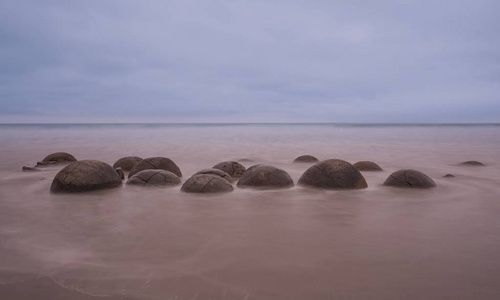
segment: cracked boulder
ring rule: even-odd
[[[304,155],[297,157],[294,161],[294,163],[314,163],[319,161],[316,157],[309,155]]]
[[[270,165],[254,165],[245,171],[242,176],[239,180],[236,186],[243,188],[249,187],[254,188],[270,189],[289,188],[295,186],[293,181],[287,172],[283,170]]]
[[[431,178],[425,174],[416,170],[408,169],[402,169],[404,170],[399,170],[393,173],[388,177],[384,183],[384,186],[388,186],[406,188],[431,188],[436,186],[435,182]]]
[[[225,161],[227,162],[222,162],[215,165],[214,167],[212,168],[221,170],[227,173],[233,178],[238,178],[242,176],[246,169],[244,166],[239,163],[235,161]]]
[[[180,178],[172,172],[163,170],[155,170],[147,169],[149,170],[144,170],[137,173],[128,179],[127,185],[154,186],[175,186],[180,184],[181,182]]]
[[[113,164],[113,168],[121,168],[124,172],[128,172],[129,171],[142,160],[142,158],[135,156],[127,156],[129,157],[125,157],[121,158],[118,160]]]
[[[103,162],[95,160],[83,160],[71,163],[58,172],[53,180],[50,190],[55,193],[70,193],[85,192],[95,190],[118,187],[122,184],[120,176],[117,173],[111,166]]]
[[[383,171],[381,167],[377,164],[373,162],[369,161],[360,161],[356,163],[353,166],[360,171]]]
[[[78,160],[74,157],[74,156],[68,153],[64,152],[57,152],[49,155],[44,158],[41,162],[37,162],[37,166],[44,166],[56,164],[69,163],[73,162]]]
[[[303,186],[326,189],[362,189],[367,187],[367,184],[364,178],[358,170],[351,164],[345,161],[337,159],[330,159],[315,164],[305,171],[303,175],[299,178],[298,184]]]
[[[462,166],[484,166],[486,165],[478,161],[466,161],[459,164]]]
[[[181,188],[182,192],[195,193],[218,193],[229,192],[233,191],[233,186],[226,180],[216,175],[208,174],[195,174],[184,183]]]
[[[179,177],[182,177],[182,174],[179,168],[171,159],[163,157],[151,157],[145,159],[141,161],[132,168],[128,176],[130,178],[137,173],[144,170],[151,169],[158,169],[172,172]]]
[[[234,180],[229,174],[221,170],[212,168],[213,169],[205,169],[197,172],[196,174],[209,174],[218,176],[226,180],[230,183],[232,183]]]

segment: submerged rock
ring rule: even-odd
[[[33,172],[40,171],[42,170],[36,167],[23,166],[22,169],[22,171],[27,172]]]
[[[270,165],[255,165],[246,170],[238,181],[237,186],[242,188],[246,187],[261,188],[269,189],[274,188],[286,188],[293,187],[294,185],[293,181],[287,172],[283,170]]]
[[[172,172],[163,170],[155,170],[147,169],[149,170],[144,170],[137,173],[128,179],[127,184],[133,185],[150,186],[172,186],[179,185],[181,182],[180,178]]]
[[[114,163],[113,166],[115,168],[120,168],[124,171],[127,172],[129,171],[142,160],[142,158],[135,156],[127,156],[129,157],[125,157],[121,158]]]
[[[416,170],[408,169],[402,169],[404,170],[399,170],[393,173],[388,177],[384,183],[384,186],[388,186],[406,188],[431,188],[436,186],[435,182],[431,178],[425,174]]]
[[[484,166],[486,165],[478,161],[466,161],[459,164],[462,166]]]
[[[234,180],[229,174],[219,169],[216,169],[212,168],[210,169],[205,169],[197,172],[196,174],[209,174],[218,176],[226,180],[230,183],[232,183]]]
[[[455,175],[451,174],[447,174],[442,177],[446,178],[450,178],[457,177]]]
[[[314,163],[319,161],[316,157],[309,155],[303,155],[298,157],[293,161],[296,163]]]
[[[224,162],[221,162],[212,167],[215,169],[219,169],[227,173],[233,178],[238,178],[242,176],[246,169],[244,166],[239,163],[235,161],[228,161]]]
[[[303,175],[299,178],[298,184],[303,186],[327,189],[362,189],[367,187],[367,184],[364,178],[358,170],[348,162],[337,159],[330,159],[315,164],[305,171]]]
[[[43,166],[55,164],[68,163],[73,162],[78,160],[72,155],[68,153],[64,152],[57,152],[49,155],[45,157],[42,161],[37,163],[38,166]]]
[[[77,161],[70,164],[57,173],[52,183],[50,190],[55,193],[64,192],[70,193],[77,192],[83,192],[101,189],[119,187],[122,183],[120,177],[111,166],[103,162],[95,160],[84,160],[80,161]]]
[[[377,164],[373,162],[369,161],[360,161],[356,163],[353,166],[360,171],[382,171],[382,168]]]
[[[194,193],[218,193],[229,192],[233,191],[233,186],[226,180],[216,175],[206,174],[195,174],[184,183],[181,188],[182,192]]]
[[[173,173],[179,177],[182,177],[182,174],[179,168],[171,159],[163,157],[151,157],[145,159],[141,161],[132,168],[128,176],[130,178],[137,173],[144,170],[151,169],[159,169],[169,171]]]

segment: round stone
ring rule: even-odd
[[[243,188],[248,187],[268,189],[279,188],[289,188],[294,186],[293,181],[287,172],[283,170],[270,165],[254,165],[245,171],[242,176],[238,181],[237,186]]]
[[[120,186],[122,183],[120,178],[116,171],[109,165],[103,162],[95,160],[84,160],[80,161],[77,161],[70,164],[57,173],[52,183],[50,190],[55,193],[64,192],[72,193],[75,192],[83,192],[108,188],[112,188]]]
[[[173,173],[179,177],[182,177],[182,174],[179,168],[171,159],[163,157],[150,157],[152,158],[147,158],[141,161],[132,168],[128,176],[130,178],[137,173],[144,170],[151,169],[159,169],[169,171]]]
[[[181,188],[182,191],[190,193],[216,193],[229,192],[233,191],[233,186],[226,180],[216,175],[208,174],[195,174],[184,183]]]
[[[155,170],[147,169],[149,170],[144,170],[137,173],[128,179],[127,184],[133,185],[148,186],[174,186],[180,184],[181,182],[180,178],[172,172],[163,170]]]
[[[330,159],[315,164],[305,171],[303,175],[299,178],[298,184],[303,186],[327,189],[362,189],[367,187],[367,184],[364,178],[358,170],[348,162],[337,159]]]
[[[408,169],[402,169],[404,170],[399,170],[393,173],[388,177],[384,183],[384,186],[388,186],[406,188],[431,188],[436,186],[435,182],[431,178],[425,174],[416,170]]]
[[[196,174],[209,174],[218,176],[226,180],[230,183],[232,183],[234,180],[229,174],[221,170],[212,168],[213,169],[205,169],[197,172]]]
[[[118,160],[113,164],[113,168],[121,168],[124,172],[128,172],[129,171],[137,164],[141,161],[142,161],[142,158],[135,156],[127,156],[129,157],[125,157],[121,158]]]
[[[377,164],[373,162],[369,161],[360,161],[356,163],[353,166],[360,171],[382,171],[382,168]]]
[[[239,163],[235,161],[228,161],[224,162],[221,162],[212,167],[215,169],[219,169],[227,173],[233,178],[238,178],[242,176],[246,169],[244,166]]]
[[[319,161],[316,157],[309,155],[303,155],[298,157],[293,161],[296,163],[314,163]]]
[[[459,164],[462,166],[484,166],[486,165],[478,161],[466,161]]]
[[[39,166],[55,164],[68,163],[73,162],[78,160],[72,155],[68,153],[64,152],[57,152],[49,155],[45,157],[42,161],[37,163]]]

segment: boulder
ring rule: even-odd
[[[279,188],[289,188],[295,186],[293,181],[287,172],[283,170],[270,165],[254,165],[246,170],[238,181],[237,186],[243,188],[248,187],[268,189]]]
[[[486,165],[478,161],[466,161],[459,164],[462,166],[484,166]]]
[[[43,166],[55,164],[68,163],[73,162],[78,160],[72,155],[68,153],[64,152],[57,152],[49,155],[45,157],[42,161],[37,163],[38,166]]]
[[[212,167],[215,169],[219,169],[227,173],[233,178],[238,178],[242,176],[246,169],[244,166],[239,163],[235,161],[228,161],[224,162],[221,162]]]
[[[125,157],[121,158],[118,160],[113,164],[113,168],[121,168],[123,171],[128,172],[137,164],[141,161],[142,161],[142,158],[135,156],[127,156],[129,157]]]
[[[53,180],[50,190],[55,193],[65,192],[69,193],[90,191],[95,190],[118,187],[122,184],[120,177],[111,166],[103,162],[95,160],[83,160],[71,163],[58,172]]]
[[[128,179],[127,184],[133,185],[150,186],[174,186],[180,184],[181,182],[180,178],[172,172],[163,170],[155,170],[147,169],[149,170],[144,170],[137,173]]]
[[[229,192],[233,191],[233,186],[226,180],[216,175],[208,174],[195,174],[184,183],[181,188],[182,191],[190,193],[216,193]]]
[[[367,187],[367,184],[364,178],[358,170],[348,162],[337,159],[330,159],[315,164],[305,171],[303,175],[299,178],[298,184],[303,186],[327,189],[362,189]]]
[[[360,171],[383,171],[381,167],[377,164],[373,162],[369,161],[360,161],[356,163],[353,166]]]
[[[128,176],[130,178],[137,173],[144,170],[151,169],[159,169],[169,171],[173,173],[179,177],[182,177],[182,174],[179,168],[171,159],[163,157],[150,157],[152,158],[147,158],[141,161],[132,168]]]
[[[388,186],[406,188],[431,188],[436,186],[435,182],[429,177],[425,174],[416,170],[408,169],[402,169],[404,170],[399,170],[393,173],[388,177],[384,183],[384,186]]]
[[[303,155],[298,157],[292,162],[297,163],[314,163],[319,161],[316,157],[309,155]]]
[[[215,169],[213,168],[211,169],[205,169],[197,172],[196,174],[209,174],[218,176],[226,180],[230,183],[232,183],[234,180],[229,174],[219,169]]]

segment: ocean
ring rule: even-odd
[[[0,127],[0,299],[10,299],[120,299],[401,299],[500,299],[500,293],[500,132],[500,124],[5,124]],[[383,168],[383,172],[362,172],[369,186],[361,190],[324,191],[297,186],[284,190],[252,190],[235,188],[232,193],[212,195],[182,193],[179,188],[141,188],[124,185],[119,188],[79,194],[51,194],[49,190],[53,177],[63,166],[48,167],[39,172],[21,172],[22,166],[32,166],[49,154],[60,151],[69,152],[79,159],[96,159],[112,164],[123,156],[169,157],[181,168],[184,181],[196,172],[226,160],[239,160],[247,168],[255,164],[269,164],[287,171],[295,183],[310,165],[293,163],[297,155],[310,154],[322,160],[337,158],[353,163],[363,160],[374,161]],[[416,169],[430,176],[437,184],[436,188],[424,190],[391,188],[381,185],[390,174],[398,169]],[[479,160],[485,167],[459,166],[462,161]],[[446,174],[454,174],[454,178],[442,178]]]

